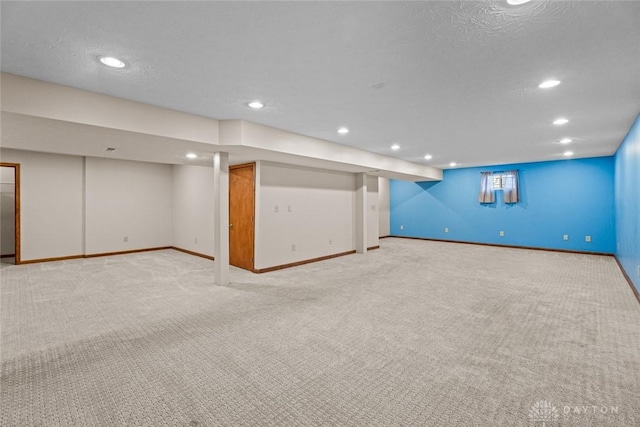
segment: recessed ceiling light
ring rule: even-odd
[[[105,56],[99,58],[101,63],[110,67],[117,68],[124,68],[126,65],[126,63],[119,59],[114,57]]]
[[[263,102],[255,100],[257,101],[248,102],[247,106],[253,109],[261,109],[265,107],[265,105]]]
[[[538,87],[541,88],[545,89],[547,88],[551,88],[559,85],[561,82],[557,80],[547,80],[541,83],[540,83]]]
[[[516,5],[521,5],[527,3],[532,0],[507,0],[507,3],[511,5],[518,6]]]
[[[449,165],[449,166],[454,167],[458,164],[455,162],[451,162]]]
[[[572,139],[570,138],[564,138],[558,141],[560,142],[558,143],[563,144],[568,144],[572,142]]]
[[[563,155],[569,157],[567,156],[572,156],[574,153],[571,151],[565,151],[563,154]]]
[[[189,158],[190,159],[194,159],[198,157],[197,154],[193,153],[187,153],[185,157]]]
[[[561,125],[565,124],[569,122],[569,120],[565,118],[558,118],[552,123],[555,125]]]
[[[432,155],[428,155],[428,154],[424,156],[424,159],[426,160],[430,160],[434,157]]]
[[[393,144],[390,148],[395,151],[395,150],[399,150],[400,149],[400,145],[398,144]]]
[[[349,131],[349,129],[345,127],[340,127],[342,128],[339,128],[337,132],[341,134],[347,134]]]

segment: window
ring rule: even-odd
[[[505,204],[519,203],[518,174],[518,170],[512,170],[510,171],[488,172],[481,172],[481,176],[480,189],[478,197],[479,203],[486,204],[490,204],[495,203],[495,190],[503,190],[503,198]]]
[[[493,187],[494,190],[503,190],[505,187],[510,188],[514,187],[515,176],[515,172],[502,172],[500,173],[493,173],[492,177]]]

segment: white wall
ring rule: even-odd
[[[355,246],[355,175],[347,173],[330,172],[300,167],[279,165],[261,162],[259,179],[260,199],[256,201],[260,217],[257,224],[256,235],[255,268],[259,269],[296,262],[353,250]],[[295,252],[291,249],[295,244]]]
[[[389,192],[390,184],[390,180],[386,178],[380,177],[378,181],[379,197],[379,236],[386,236],[390,235],[390,190]]]
[[[365,206],[367,214],[367,247],[379,246],[379,211],[378,213],[379,205],[378,182],[378,177],[372,176],[367,176],[367,206]]]
[[[83,255],[83,161],[81,157],[59,155],[16,150],[2,149],[0,153],[2,161],[21,164],[21,261],[56,257]]]
[[[259,162],[257,173],[256,210],[256,239],[255,268],[261,269],[355,250],[355,174],[336,172],[264,162]],[[368,189],[367,202],[368,237],[367,247],[378,245],[378,210],[377,178],[369,177],[367,183]],[[292,251],[292,244],[297,250]]]
[[[15,169],[11,167],[0,167],[0,255],[10,255],[15,254]]]
[[[1,149],[2,161],[21,163],[22,193],[22,260],[29,260],[172,246],[213,256],[213,169],[209,167],[169,165],[98,158],[58,155],[7,149]],[[260,162],[257,168],[256,209],[256,268],[260,269],[355,250],[355,174]],[[384,208],[382,198],[377,194],[378,184],[376,178],[369,177],[367,198],[368,246],[376,246],[379,221],[378,209]],[[295,243],[296,251],[290,250]]]
[[[214,211],[213,188],[213,167],[173,165],[173,246],[206,255],[214,256]]]
[[[94,254],[168,246],[172,245],[172,165],[87,157],[86,162],[86,206],[85,210],[86,220],[85,228],[86,254]],[[129,242],[123,241],[126,236]]]

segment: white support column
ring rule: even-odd
[[[366,173],[356,173],[356,219],[355,223],[356,231],[356,253],[367,253],[367,212],[366,208],[367,204],[367,177]]]
[[[213,157],[214,179],[214,254],[215,259],[214,264],[214,269],[215,283],[219,285],[225,285],[229,284],[229,166],[228,153],[222,152],[216,152]]]

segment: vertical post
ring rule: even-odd
[[[214,260],[214,269],[215,283],[219,285],[225,285],[229,284],[229,168],[228,153],[220,152],[216,152],[213,157],[214,179]]]
[[[367,251],[367,212],[366,208],[367,204],[367,177],[366,173],[356,173],[356,219],[355,223],[356,229],[356,252],[365,254]]]

